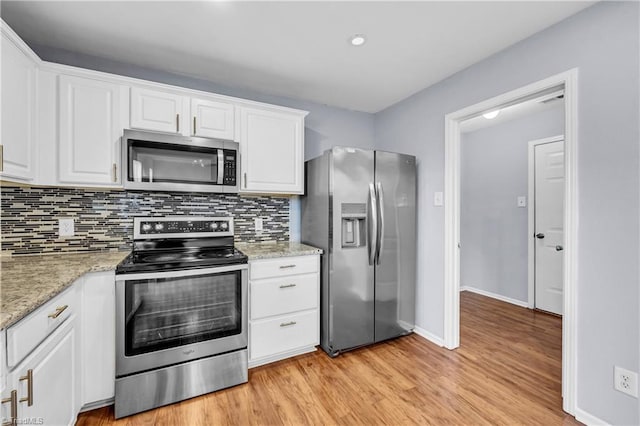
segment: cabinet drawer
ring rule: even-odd
[[[271,278],[289,275],[313,273],[318,271],[318,256],[315,255],[311,256],[286,257],[282,258],[251,261],[250,270],[250,280],[265,278]]]
[[[318,311],[314,310],[297,314],[283,316],[276,318],[252,322],[250,326],[250,358],[255,360],[264,357],[307,346],[314,346],[318,344],[319,329],[318,316]]]
[[[318,274],[310,274],[251,281],[251,320],[272,316],[285,314],[303,310],[314,309],[318,307]]]
[[[11,369],[24,359],[38,344],[46,339],[49,335],[78,309],[76,295],[75,286],[68,289],[14,325],[7,329],[7,365]]]

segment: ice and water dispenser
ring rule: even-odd
[[[366,245],[366,204],[362,203],[341,203],[341,244],[342,248],[361,247]]]

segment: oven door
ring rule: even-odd
[[[116,276],[116,376],[122,376],[240,349],[247,348],[247,280],[247,264],[211,268],[121,275]]]

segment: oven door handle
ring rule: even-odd
[[[140,280],[182,277],[205,275],[211,275],[221,273],[245,270],[248,269],[248,264],[236,264],[238,265],[233,265],[210,268],[163,271],[140,273],[122,274],[116,275],[116,281]]]

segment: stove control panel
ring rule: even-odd
[[[233,218],[229,217],[194,217],[186,216],[184,217],[160,217],[134,218],[134,239],[165,238],[183,238],[213,236],[233,236]]]

